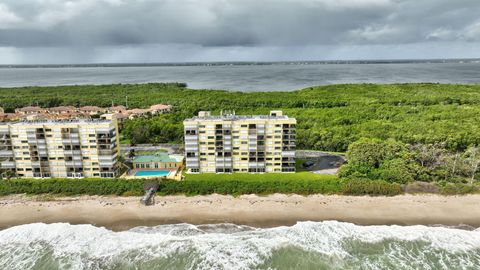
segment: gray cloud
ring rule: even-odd
[[[288,54],[286,58],[313,47],[318,48],[312,58],[326,57],[329,53],[359,46],[382,46],[387,49],[400,44],[411,44],[420,48],[441,47],[441,43],[469,47],[480,42],[480,2],[476,0],[264,0],[84,0],[24,0],[3,0],[0,4],[0,45],[4,52],[15,50],[17,55],[28,55],[35,49],[44,52],[57,49],[68,54],[77,54],[90,61],[108,58],[109,50],[140,56],[139,51],[148,52],[155,59],[171,59],[170,55],[183,61],[185,57],[196,58],[216,52],[215,58],[222,60],[222,55],[235,55],[236,51],[239,58],[243,58],[246,50],[253,56],[264,50],[263,56],[269,50]],[[405,55],[391,54],[390,58],[401,58]],[[471,57],[480,56],[476,50]]]

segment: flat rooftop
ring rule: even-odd
[[[0,126],[8,126],[8,125],[12,126],[33,125],[43,124],[46,125],[55,125],[76,124],[103,124],[112,122],[111,120],[101,119],[78,119],[56,120],[50,119],[48,120],[25,120],[10,122],[0,122]]]
[[[185,121],[206,120],[213,121],[217,120],[218,121],[229,121],[248,120],[279,120],[296,119],[294,118],[290,118],[287,116],[279,116],[257,115],[236,115],[228,116],[225,115],[221,116],[197,116],[187,119],[185,119]]]
[[[272,110],[269,115],[236,115],[234,111],[233,112],[227,111],[227,113],[223,113],[223,111],[218,115],[211,115],[209,111],[200,111],[198,115],[191,118],[184,120],[187,121],[232,121],[255,120],[295,120],[295,118],[290,118],[283,114],[282,110]]]

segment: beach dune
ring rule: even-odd
[[[146,206],[140,204],[138,197],[89,196],[67,197],[34,197],[19,195],[0,197],[0,229],[17,225],[38,222],[48,223],[65,222],[73,224],[91,224],[117,230],[123,230],[138,226],[152,226],[162,224],[185,223],[198,224],[221,223],[231,223],[262,227],[269,227],[294,224],[299,221],[314,221],[335,220],[364,225],[433,225],[438,224],[456,226],[462,224],[480,228],[480,195],[453,196],[423,195],[406,195],[391,197],[367,197],[311,195],[307,196],[276,194],[268,196],[245,195],[237,197],[213,194],[215,195],[189,197],[183,196],[157,196],[154,205]]]

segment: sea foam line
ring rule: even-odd
[[[72,225],[64,223],[47,224],[37,223],[18,226],[0,231],[0,264],[12,268],[22,267],[28,269],[43,255],[42,251],[47,247],[51,249],[53,259],[72,269],[94,268],[107,265],[114,265],[128,254],[137,254],[129,258],[133,263],[159,259],[175,258],[177,256],[190,256],[189,268],[194,269],[251,269],[269,260],[274,252],[283,248],[292,247],[324,256],[354,260],[355,255],[345,248],[346,241],[355,241],[368,244],[378,243],[388,240],[427,243],[430,249],[442,250],[450,254],[459,253],[463,254],[476,253],[480,250],[480,230],[469,231],[449,228],[420,226],[362,226],[334,221],[323,222],[300,222],[293,226],[262,229],[230,224],[202,225],[198,226],[189,224],[165,225],[153,227],[139,227],[126,231],[114,232],[105,228],[91,225]],[[397,256],[393,259],[400,261],[416,259],[418,255],[406,252],[399,246],[392,246],[393,253],[385,256]],[[466,255],[463,265],[469,265],[471,257]],[[28,247],[28,252],[22,248]]]

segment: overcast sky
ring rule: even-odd
[[[228,61],[332,60],[337,59],[401,59],[424,58],[480,58],[480,0],[155,0],[0,0],[0,64],[78,63]]]

